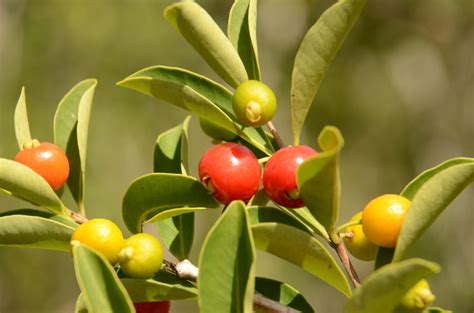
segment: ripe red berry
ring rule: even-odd
[[[40,143],[34,139],[30,148],[26,148],[22,150],[16,155],[15,160],[29,167],[45,179],[54,190],[56,190],[63,186],[69,175],[69,162],[64,152],[56,145],[46,142]]]
[[[299,146],[292,146],[281,149],[271,156],[265,166],[263,176],[263,185],[266,193],[272,201],[280,205],[290,208],[296,208],[304,206],[303,200],[299,198],[296,177],[297,168],[303,161],[317,154],[317,152],[310,147],[301,145]]]
[[[220,203],[227,204],[234,200],[248,201],[258,190],[261,176],[261,168],[256,157],[249,149],[242,145],[234,143],[222,143],[211,148],[204,154],[199,163],[199,176],[201,181]]]
[[[155,301],[153,302],[144,302],[134,303],[134,306],[136,310],[136,313],[168,313],[170,308],[170,301]]]

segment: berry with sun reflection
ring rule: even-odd
[[[223,204],[227,204],[234,200],[241,200],[246,202],[258,191],[261,175],[261,168],[255,155],[246,147],[242,145],[234,143],[222,143],[211,148],[202,156],[198,167],[200,180],[214,197]]]
[[[288,147],[279,150],[273,155],[272,155],[266,164],[263,175],[263,184],[265,192],[272,201],[280,205],[290,208],[296,208],[304,206],[304,202],[299,196],[296,177],[298,166],[305,160],[318,154],[315,150],[307,146],[301,145]]]

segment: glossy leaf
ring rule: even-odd
[[[261,76],[260,68],[258,59],[257,38],[256,28],[257,26],[257,0],[236,0],[233,5],[230,12],[228,24],[228,37],[231,42],[237,51],[245,66],[249,79],[260,80]]]
[[[348,297],[351,295],[351,289],[346,278],[334,259],[324,246],[314,237],[306,232],[288,225],[277,223],[263,223],[251,226],[253,233],[256,247],[261,250],[270,253],[288,261],[300,267],[306,271],[326,282],[340,291]]]
[[[70,166],[70,174],[67,182],[72,195],[80,208],[83,204],[85,175],[87,146],[87,140],[90,114],[94,93],[97,83],[96,79],[87,79],[75,85],[63,98],[58,105],[54,119],[54,141],[56,145],[66,152]]]
[[[386,313],[391,313],[394,309],[401,301],[406,292],[410,289],[420,280],[439,272],[440,268],[437,264],[420,259],[409,259],[407,260],[390,264],[382,267],[368,276],[363,282],[361,287],[356,289],[353,296],[346,305],[344,313],[365,313],[369,312]]]
[[[257,277],[255,283],[255,291],[270,299],[289,307],[305,313],[313,313],[315,312],[309,303],[300,292],[293,287],[286,283],[285,283],[271,279],[261,277]]]
[[[274,150],[265,133],[261,128],[244,127],[238,123],[238,119],[233,112],[232,105],[232,94],[224,87],[202,76],[183,69],[163,66],[155,66],[138,71],[117,84],[173,104],[181,108],[196,114],[201,118],[211,122],[226,131],[239,136],[268,155],[272,154]]]
[[[116,312],[127,313],[131,313],[135,312],[132,301],[128,295],[126,290],[120,281],[111,265],[104,257],[85,245],[78,244],[73,246],[72,251],[76,276],[80,288],[83,294],[87,309],[91,312],[112,313]]]
[[[317,91],[329,67],[350,30],[364,7],[366,0],[340,0],[324,12],[318,20],[309,30],[304,37],[296,55],[292,74],[291,89],[291,107],[292,127],[295,145],[299,145],[299,137],[308,113]]]
[[[55,250],[70,251],[70,243],[71,237],[74,232],[74,228],[49,218],[31,215],[21,214],[17,209],[16,214],[9,215],[5,214],[0,215],[0,245],[14,246],[19,247],[35,248]]]
[[[16,215],[22,215],[34,217],[38,217],[47,219],[61,223],[74,229],[78,227],[78,224],[76,223],[70,218],[64,215],[59,215],[46,211],[39,210],[35,209],[23,208],[21,209],[10,210],[5,212],[0,213],[0,217]]]
[[[61,201],[45,179],[28,167],[20,163],[10,160],[0,158],[0,189],[3,189],[10,193],[14,196],[40,206],[48,209],[57,214],[61,214],[66,211]]]
[[[340,132],[337,128],[330,126],[326,126],[321,132],[318,138],[319,144],[323,151],[322,153],[305,161],[298,167],[297,180],[300,195],[306,206],[317,221],[329,230],[333,228],[337,221],[340,202],[340,190],[339,167],[338,163],[339,159],[339,153],[344,144],[344,140]]]
[[[159,173],[153,173],[138,178],[130,185],[123,199],[122,208],[122,213],[123,219],[129,230],[133,233],[141,232],[142,226],[142,222],[149,219],[161,212],[175,208],[181,208],[185,207],[214,208],[218,207],[218,203],[214,200],[205,187],[198,181],[194,178],[187,176],[177,174]]]
[[[171,254],[179,260],[183,260],[189,258],[194,238],[194,213],[191,212],[156,222],[155,224],[161,240],[166,246]]]
[[[468,186],[474,182],[474,159],[470,158],[457,158],[449,160],[430,170],[426,171],[416,178],[402,191],[401,195],[406,197],[412,201],[412,205],[408,211],[401,229],[394,255],[394,261],[398,261],[402,259],[406,252],[452,201]]]
[[[199,272],[198,283],[199,295],[198,300],[201,313],[252,312],[252,304],[254,292],[254,285],[256,254],[250,227],[250,221],[244,203],[239,201],[234,201],[227,208],[209,232],[203,245],[199,260]]]
[[[248,79],[245,67],[236,51],[226,36],[215,22],[204,9],[196,3],[191,1],[176,3],[168,7],[165,11],[165,16],[171,24],[195,49],[218,75],[231,86],[236,87],[240,84]]]
[[[187,149],[188,137],[187,132],[191,116],[188,116],[181,124],[160,134],[157,139],[154,150],[154,172],[176,173],[181,174],[187,174],[188,162]]]
[[[171,300],[179,300],[195,298],[198,293],[197,288],[192,284],[185,280],[181,279],[170,273],[164,271],[160,271],[151,279],[146,280],[142,279],[122,278],[121,280],[127,291],[130,297],[134,303],[141,302]]]
[[[23,150],[24,144],[32,140],[29,125],[27,111],[26,99],[25,94],[25,88],[23,87],[21,91],[20,97],[18,101],[15,109],[14,118],[15,131],[16,137],[20,150]]]
[[[281,210],[271,207],[262,207],[252,206],[248,208],[248,212],[251,225],[256,225],[256,224],[273,222],[283,224],[297,228],[301,230],[310,234],[312,233],[310,229],[302,222],[293,216],[288,214]]]

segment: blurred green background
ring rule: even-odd
[[[320,90],[307,122],[301,143],[314,145],[316,136],[324,125],[337,125],[347,140],[341,160],[342,198],[341,224],[362,208],[370,199],[382,193],[397,193],[418,173],[451,157],[474,156],[474,3],[470,0],[369,1],[368,6],[338,55]],[[167,23],[161,12],[172,0],[0,0],[0,157],[13,159],[17,151],[13,122],[13,112],[21,87],[25,86],[33,136],[43,141],[53,141],[52,122],[56,106],[64,94],[78,81],[91,77],[99,79],[91,117],[87,166],[86,204],[89,217],[102,217],[112,219],[125,229],[120,217],[121,199],[128,185],[134,178],[152,171],[152,153],[155,140],[159,133],[181,122],[187,112],[132,91],[114,86],[116,82],[142,68],[159,64],[183,67],[220,81],[199,56]],[[72,312],[78,292],[70,255],[58,252],[0,247],[0,313],[52,313]],[[437,298],[435,304],[459,312],[474,312],[474,194],[472,186],[458,198],[421,239],[411,254],[441,263],[444,270],[430,281]],[[260,0],[258,17],[258,42],[264,81],[274,89],[279,100],[279,108],[274,122],[286,142],[290,143],[289,88],[294,55],[305,32],[332,1],[322,0]],[[258,275],[281,279],[301,290],[319,312],[341,313],[345,298],[332,288],[294,266],[267,254],[258,253]],[[198,158],[212,143],[200,130],[198,120],[195,116],[191,122],[190,173],[196,175]],[[196,236],[192,259],[196,264],[200,245],[207,231],[220,214],[217,210],[198,214]],[[232,0],[203,0],[199,1],[224,29]],[[30,206],[24,202],[1,195],[0,211]],[[198,312],[194,300],[172,303],[172,312]],[[372,263],[354,262],[363,278],[371,271]]]

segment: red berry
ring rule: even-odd
[[[266,193],[272,201],[280,205],[290,208],[296,208],[304,206],[303,200],[299,198],[297,185],[296,174],[298,166],[305,160],[317,154],[317,152],[308,146],[291,146],[279,150],[271,156],[265,166],[263,176],[263,181],[264,189]]]
[[[25,148],[16,155],[15,160],[29,167],[45,179],[54,190],[56,190],[63,186],[69,175],[69,162],[64,152],[57,146],[48,142],[39,143],[34,140],[32,148]]]
[[[134,306],[136,310],[136,313],[168,313],[170,308],[170,301],[156,301],[154,302],[144,302],[134,303]]]
[[[224,204],[227,204],[234,200],[248,201],[258,190],[261,176],[261,168],[256,157],[249,149],[242,145],[234,143],[222,143],[211,148],[204,154],[199,163],[199,175],[200,179],[218,201]]]

